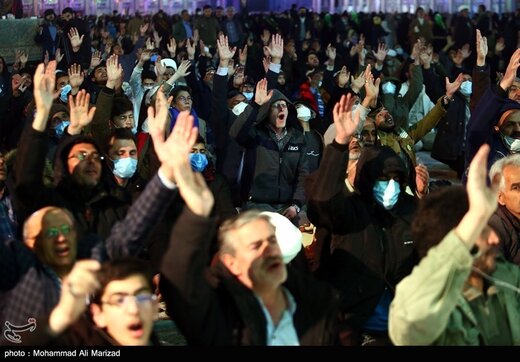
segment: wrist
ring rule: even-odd
[[[113,81],[108,80],[106,84],[106,87],[112,89],[114,89],[116,84],[116,83],[117,82]]]
[[[273,57],[271,59],[271,63],[278,64],[282,63],[281,62],[281,58],[275,57],[277,58]]]
[[[337,135],[335,138],[336,143],[342,145],[347,145],[348,143],[349,137],[339,136]]]

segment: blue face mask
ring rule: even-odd
[[[465,96],[470,96],[472,93],[472,82],[473,81],[467,80],[463,82],[462,83],[460,87],[460,92]]]
[[[252,92],[243,92],[242,94],[244,95],[248,102],[249,101],[253,98],[254,93]]]
[[[135,173],[137,166],[137,160],[131,157],[127,157],[125,158],[121,158],[113,161],[114,166],[113,173],[116,176],[124,179],[131,178]]]
[[[71,123],[68,121],[61,121],[55,128],[55,134],[58,139],[60,139],[63,135],[66,128]]]
[[[68,95],[72,88],[71,88],[70,84],[68,84],[61,88],[60,96],[60,100],[65,103],[68,103]]]
[[[374,185],[373,191],[375,200],[387,210],[390,210],[397,203],[400,192],[400,185],[394,179],[387,181],[376,181]]]
[[[386,94],[395,94],[397,88],[395,84],[391,82],[387,82],[383,84],[382,89],[383,93]]]
[[[208,164],[208,160],[205,154],[197,153],[190,153],[189,157],[191,165],[193,171],[198,172],[203,172],[207,166]]]

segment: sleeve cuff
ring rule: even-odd
[[[218,67],[217,71],[216,72],[217,75],[223,76],[227,76],[228,74],[228,68],[226,67],[227,68]]]
[[[278,64],[270,63],[268,69],[275,73],[280,73],[281,68],[281,64]]]
[[[171,190],[176,189],[177,187],[175,183],[170,181],[164,174],[160,168],[159,168],[158,172],[158,176],[162,184],[166,187]]]

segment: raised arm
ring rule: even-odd
[[[484,145],[480,149],[471,163],[468,176],[467,191],[469,199],[469,210],[454,230],[445,236],[439,244],[431,249],[409,276],[404,279],[397,285],[395,297],[390,307],[389,320],[389,334],[393,342],[397,345],[429,345],[435,342],[447,328],[450,316],[462,295],[464,284],[470,273],[473,262],[473,257],[470,251],[486,226],[489,218],[497,207],[498,189],[499,179],[493,180],[491,188],[487,188],[487,159],[489,152],[489,145]]]

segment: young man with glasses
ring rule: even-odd
[[[60,301],[47,318],[43,319],[44,328],[40,328],[38,333],[31,334],[22,344],[28,345],[93,346],[109,346],[113,345],[128,346],[136,346],[159,345],[158,341],[152,333],[154,320],[157,313],[157,297],[153,293],[151,283],[151,275],[147,263],[141,260],[130,257],[112,260],[101,265],[95,260],[86,260],[78,262],[67,277],[61,292]]]

